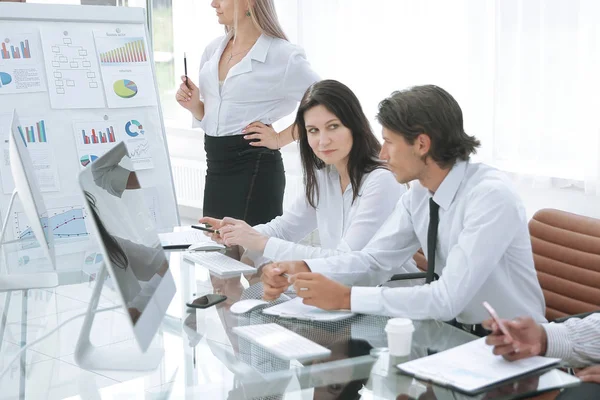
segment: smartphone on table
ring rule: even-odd
[[[488,303],[484,301],[483,305],[486,309],[494,321],[498,326],[501,332],[506,336],[512,340],[513,339],[508,330],[506,326],[499,317],[498,315],[492,306]]]
[[[193,300],[192,302],[186,302],[186,306],[193,308],[197,308],[204,309],[222,302],[227,299],[227,296],[219,294],[207,294]]]

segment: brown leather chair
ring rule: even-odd
[[[544,295],[546,303],[546,318],[551,321],[561,317],[600,310],[600,220],[554,209],[542,209],[535,213],[529,224],[535,266]]]

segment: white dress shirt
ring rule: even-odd
[[[250,123],[257,121],[270,125],[293,112],[308,87],[313,83],[320,80],[319,76],[312,70],[301,48],[285,40],[262,34],[251,49],[242,60],[231,68],[221,86],[219,82],[219,62],[222,54],[231,37],[231,33],[212,41],[206,48],[201,58],[199,80],[200,96],[204,103],[204,117],[201,121],[194,119],[193,127],[201,127],[208,136],[225,136],[242,134],[241,130]]]
[[[555,323],[543,325],[547,335],[547,347],[546,356],[560,358],[567,362],[572,366],[577,367],[581,367],[600,363],[600,313],[594,313],[582,319],[574,318],[569,319],[563,323]]]
[[[257,265],[270,261],[294,260],[327,257],[361,249],[368,243],[383,222],[388,218],[399,198],[406,190],[404,185],[398,184],[392,173],[386,169],[380,168],[364,175],[357,198],[353,201],[353,190],[349,183],[342,194],[339,174],[332,165],[315,172],[319,188],[319,196],[316,209],[309,204],[304,193],[299,196],[289,209],[269,223],[255,226],[256,230],[269,237],[260,262],[256,262],[256,257],[252,257]],[[303,245],[296,243],[318,228],[321,247]]]
[[[480,323],[489,317],[481,302],[488,301],[503,319],[526,315],[544,323],[545,304],[534,266],[525,210],[519,197],[504,174],[486,165],[467,162],[457,162],[432,197],[439,206],[439,222],[435,266],[435,270],[441,279],[426,285],[405,288],[353,287],[351,294],[351,310],[359,313],[387,315],[419,319],[457,320],[463,323]],[[370,275],[385,272],[389,275],[403,271],[402,265],[421,247],[427,255],[427,235],[429,220],[429,200],[433,195],[418,182],[413,182],[410,189],[400,200],[391,216],[362,251],[325,259],[307,260],[310,269],[347,284],[365,283]]]

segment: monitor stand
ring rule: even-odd
[[[121,347],[115,348],[109,345],[97,347],[92,344],[90,338],[94,317],[97,310],[101,294],[102,288],[107,277],[107,271],[103,262],[96,276],[96,283],[79,336],[74,356],[77,364],[84,369],[91,370],[132,371],[137,371],[142,372],[155,370],[159,365],[162,359],[164,350],[150,347],[146,352],[142,352],[137,345],[124,349]]]
[[[24,274],[8,274],[8,267],[5,274],[0,273],[0,292],[5,291],[44,288],[52,288],[58,286],[58,274],[55,272]],[[0,235],[0,244],[4,244],[4,239],[14,203],[18,195],[18,190],[14,188],[7,211],[4,217],[4,222],[2,227],[2,231]],[[54,264],[51,259],[50,261],[54,268]]]

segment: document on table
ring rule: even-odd
[[[533,357],[511,362],[493,354],[492,347],[485,344],[485,337],[463,345],[426,357],[401,364],[397,366],[401,371],[418,379],[431,381],[440,385],[450,387],[466,393],[473,394],[479,393],[499,383],[519,378],[524,375],[541,370],[548,369],[559,364],[560,358]]]

